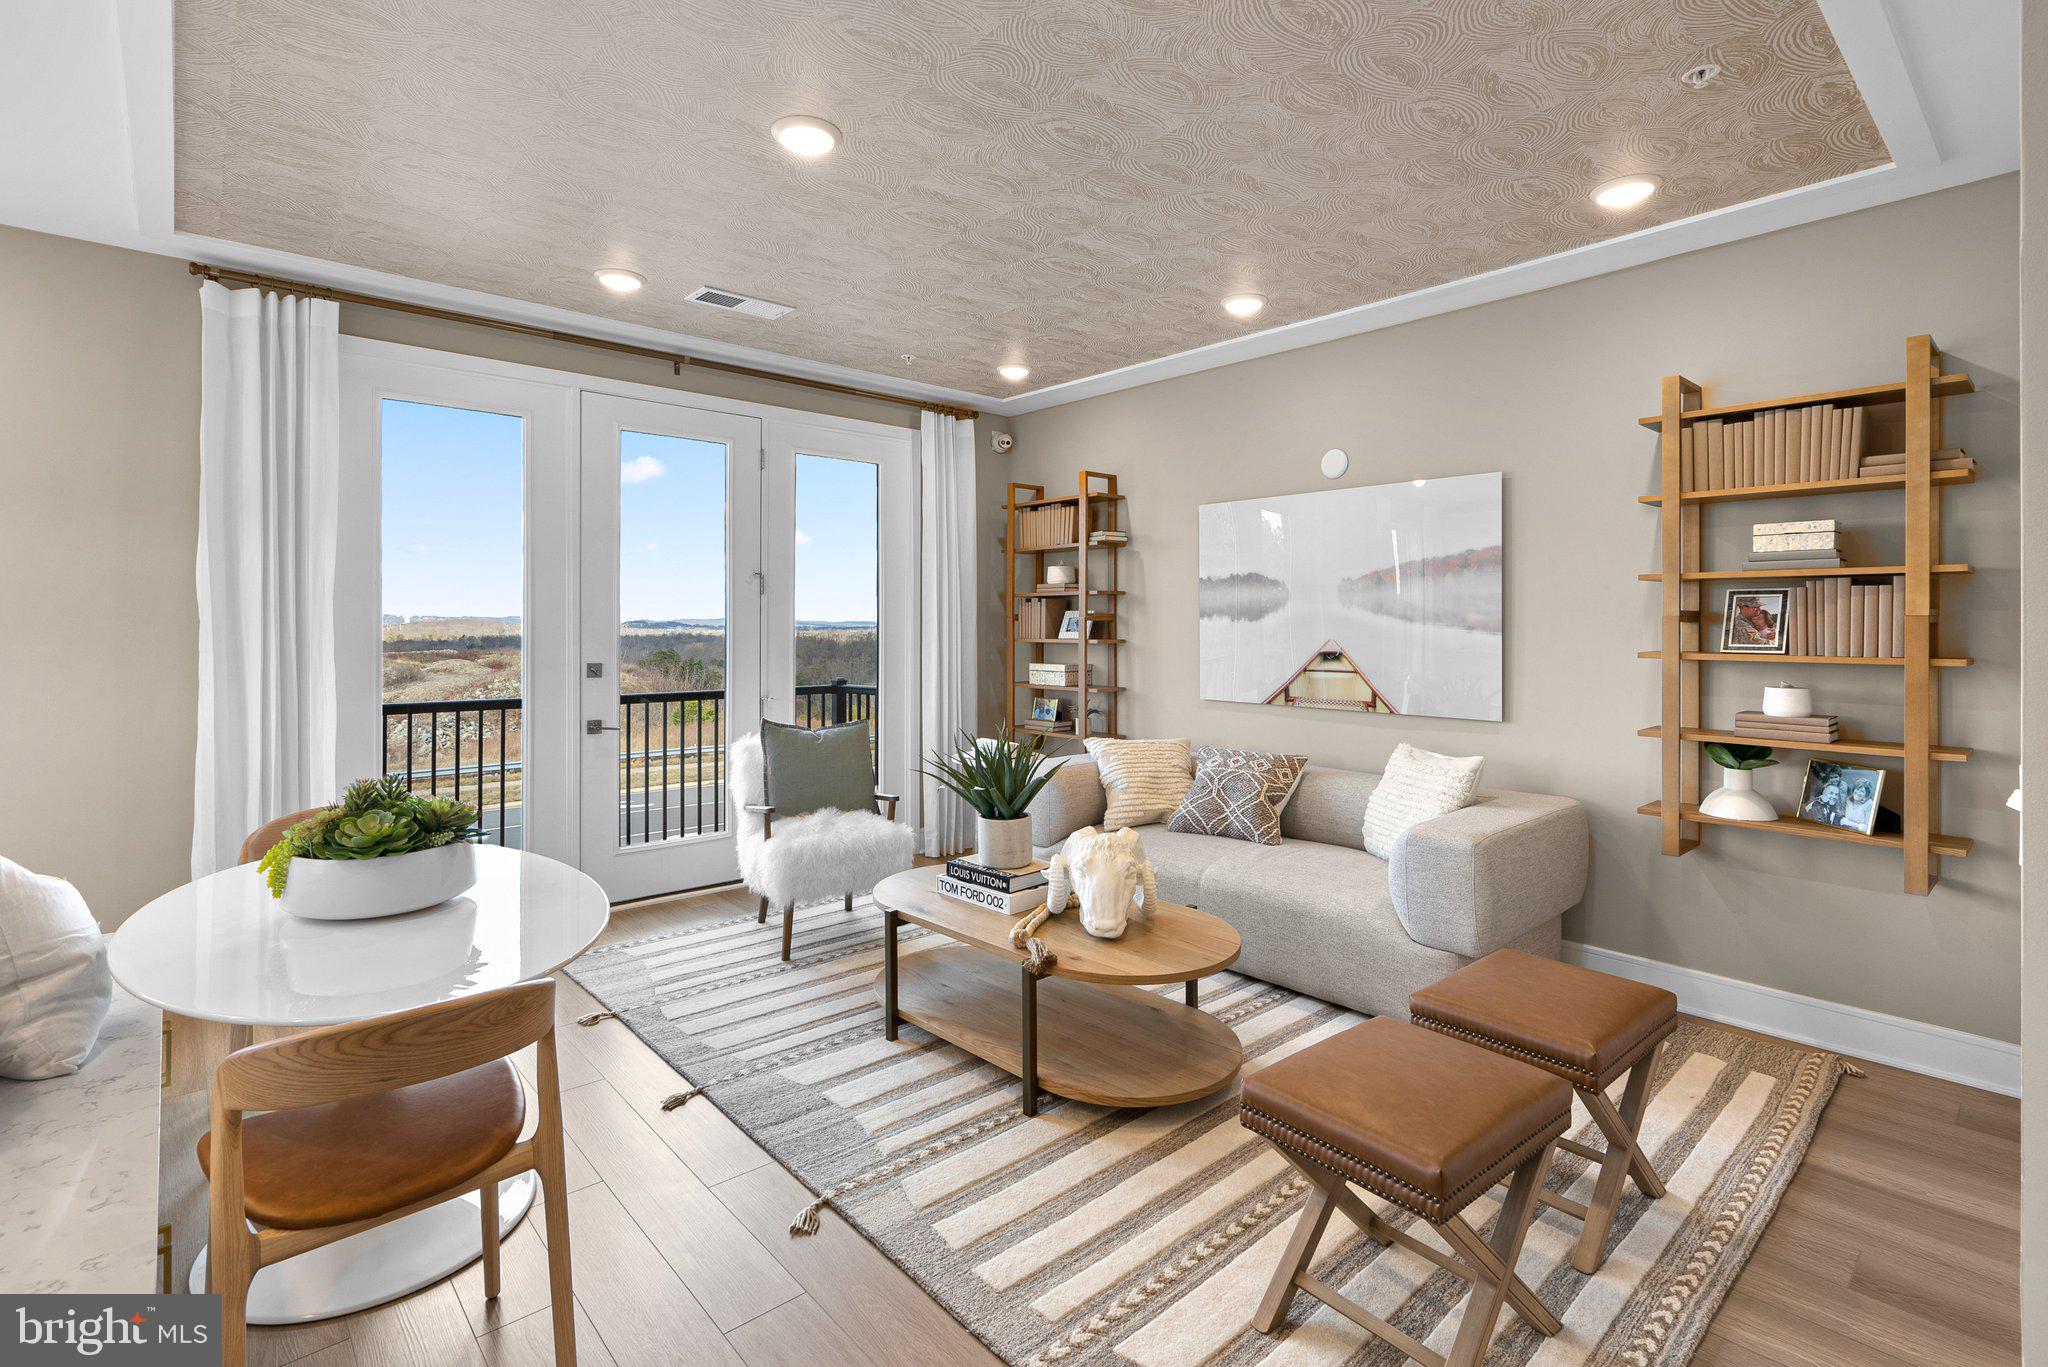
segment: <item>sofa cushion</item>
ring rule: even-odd
[[[1310,841],[1362,850],[1362,823],[1370,795],[1379,782],[1379,774],[1312,765],[1305,770],[1281,816],[1281,828],[1284,839]]]
[[[1397,745],[1368,804],[1363,826],[1364,848],[1384,859],[1392,859],[1395,842],[1407,829],[1423,821],[1458,810],[1474,801],[1484,757],[1453,757],[1402,744]]]
[[[1223,837],[1173,832],[1163,825],[1151,825],[1136,829],[1148,857],[1154,866],[1158,891],[1162,900],[1199,907],[1201,881],[1206,871],[1219,862],[1239,857],[1261,848]]]
[[[1188,740],[1132,740],[1088,739],[1083,744],[1095,761],[1107,799],[1102,825],[1109,830],[1147,825],[1165,820],[1180,805],[1192,782],[1193,766]]]

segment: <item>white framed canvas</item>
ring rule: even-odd
[[[1201,505],[1199,512],[1200,685],[1203,699],[1300,708],[1493,720],[1502,718],[1503,566],[1501,474],[1487,473]]]

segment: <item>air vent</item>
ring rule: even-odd
[[[792,311],[790,306],[706,286],[701,287],[687,296],[690,301],[723,310],[766,319],[777,319]]]

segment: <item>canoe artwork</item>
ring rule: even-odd
[[[1334,709],[1393,714],[1397,712],[1346,652],[1334,641],[1329,641],[1264,700],[1269,705]]]

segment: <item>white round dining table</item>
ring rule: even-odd
[[[247,1045],[251,1026],[304,1028],[363,1020],[544,977],[569,963],[595,942],[610,917],[607,896],[592,878],[559,860],[485,844],[477,848],[475,884],[448,902],[404,915],[352,921],[304,921],[281,910],[254,863],[224,870],[164,894],[131,916],[111,937],[108,960],[114,977],[129,993],[170,1013],[229,1024],[233,1046]],[[480,1199],[472,1193],[260,1270],[252,1283],[248,1306],[250,1324],[292,1324],[328,1318],[383,1304],[439,1280],[481,1256]],[[529,1171],[501,1184],[501,1230],[509,1234],[531,1205],[537,1184]],[[191,1290],[205,1290],[206,1253],[192,1267]]]

